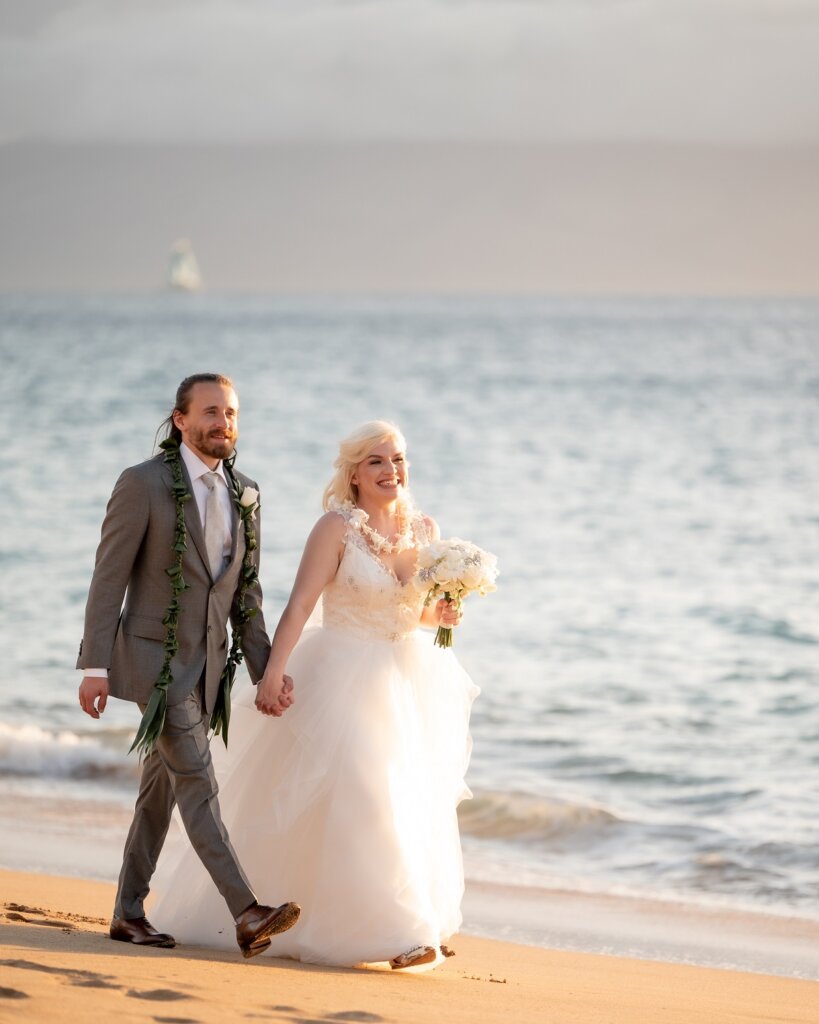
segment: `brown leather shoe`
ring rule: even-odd
[[[285,931],[292,927],[298,920],[300,913],[300,905],[290,902],[274,908],[256,903],[243,912],[237,920],[236,931],[237,942],[245,958],[250,958],[260,953],[269,946],[271,936]]]
[[[138,945],[151,946],[163,948],[175,948],[175,940],[171,935],[157,932],[144,916],[136,919],[125,919],[114,917],[111,922],[109,934],[112,939],[127,942]]]

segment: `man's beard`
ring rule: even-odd
[[[203,431],[191,430],[190,435],[191,444],[204,454],[212,458],[223,459],[229,458],[233,453],[235,441],[238,435],[234,433],[224,438],[211,436]]]

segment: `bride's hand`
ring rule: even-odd
[[[269,716],[280,717],[288,707],[294,703],[293,682],[291,677],[284,675],[278,678],[266,674],[258,684],[255,705],[261,713]]]
[[[459,625],[462,619],[462,609],[454,602],[442,598],[437,602],[438,622],[439,626],[450,628]]]

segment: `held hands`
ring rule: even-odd
[[[271,676],[266,673],[258,685],[255,703],[257,710],[268,716],[281,717],[285,710],[293,704],[294,700],[292,678],[284,674],[279,677]]]
[[[104,677],[84,676],[79,688],[79,702],[83,711],[94,719],[99,719],[100,715],[104,712],[109,694],[109,688],[108,679]]]

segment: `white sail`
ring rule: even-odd
[[[176,241],[170,249],[167,279],[167,286],[173,290],[190,292],[202,290],[203,284],[197,261],[191,244],[188,239],[181,239]]]

